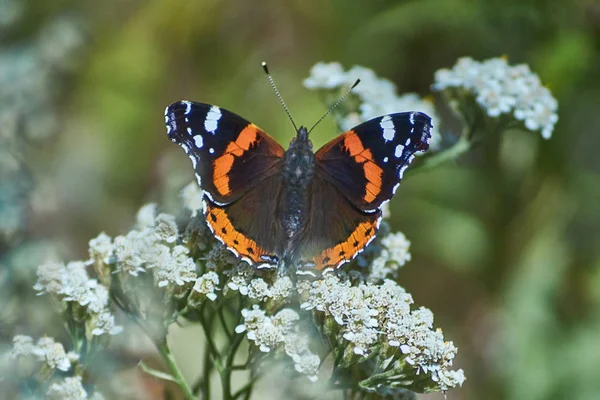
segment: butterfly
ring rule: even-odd
[[[259,268],[294,266],[319,270],[338,267],[354,258],[373,240],[378,230],[382,215],[381,206],[394,195],[406,169],[417,153],[426,151],[429,147],[431,120],[426,114],[419,112],[393,113],[369,120],[341,134],[314,153],[308,130],[301,125],[287,150],[260,128],[234,113],[213,105],[188,101],[178,101],[166,107],[165,116],[168,137],[182,148],[191,160],[198,182],[204,193],[204,217],[214,236],[238,257]]]

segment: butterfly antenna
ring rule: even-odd
[[[270,73],[267,64],[263,60],[262,65],[262,66],[276,95],[290,120],[296,131],[298,131],[298,129],[293,119],[289,110],[280,94]]]
[[[337,102],[333,104],[329,110],[310,128],[309,133],[326,117],[341,103],[344,101],[344,100],[355,87],[360,83],[360,79],[357,79],[354,83]]]

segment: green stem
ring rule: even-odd
[[[181,389],[183,390],[185,398],[188,400],[194,400],[195,396],[190,388],[187,384],[181,372],[178,367],[165,339],[162,343],[157,344],[158,349],[169,369],[173,377]]]

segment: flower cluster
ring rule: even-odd
[[[90,278],[86,269],[86,263],[78,261],[71,262],[66,265],[64,263],[51,261],[39,266],[37,272],[38,280],[34,287],[40,294],[48,293],[56,297],[64,305],[68,303],[73,303],[79,307],[77,319],[85,322],[86,328],[91,335],[98,336],[106,334],[113,335],[120,333],[123,329],[115,324],[114,318],[108,306],[109,301],[108,290],[95,279]]]
[[[466,57],[458,60],[457,64],[451,69],[440,69],[435,74],[435,81],[432,86],[433,90],[439,91],[455,89],[461,89],[470,93],[474,96],[477,103],[489,116],[495,118],[505,114],[512,114],[516,120],[522,121],[527,129],[533,131],[540,131],[542,136],[548,140],[551,136],[555,125],[558,119],[557,111],[558,103],[549,90],[541,84],[539,77],[524,64],[512,66],[508,64],[505,58],[495,58],[479,62]]]
[[[444,342],[441,330],[433,330],[433,315],[429,310],[422,308],[411,312],[412,297],[392,280],[386,280],[380,285],[365,283],[353,284],[341,274],[328,274],[323,279],[312,282],[299,282],[299,291],[303,301],[301,308],[333,322],[323,324],[332,343],[338,343],[345,365],[352,364],[365,357],[375,358],[379,364],[387,369],[391,368],[404,376],[407,382],[416,381],[419,374],[428,374],[430,387],[438,387],[443,390],[463,384],[464,376],[462,370],[454,371],[450,369],[457,350],[451,342]],[[385,384],[381,380],[375,386]]]
[[[373,283],[381,281],[387,278],[395,278],[399,268],[405,265],[405,263],[411,260],[411,255],[409,251],[410,243],[402,232],[396,232],[384,236],[381,240],[381,250],[378,257],[374,258],[369,267],[369,273],[367,277],[368,281]]]
[[[432,138],[430,144],[432,149],[439,147],[441,137],[437,129],[439,118],[432,103],[413,93],[398,95],[396,86],[390,81],[384,78],[380,78],[370,69],[360,66],[354,66],[346,72],[340,64],[335,62],[327,63],[320,62],[314,65],[310,72],[310,76],[304,80],[304,86],[310,89],[338,93],[340,89],[348,88],[359,78],[361,83],[353,89],[351,94],[359,100],[356,108],[344,113],[338,120],[343,130],[348,130],[362,122],[382,115],[406,111],[422,111],[431,117],[434,128],[431,132]]]
[[[76,400],[87,399],[102,400],[103,396],[97,390],[91,397],[83,387],[81,376],[64,377],[64,373],[73,371],[75,366],[79,360],[79,355],[74,352],[66,352],[62,344],[49,337],[41,337],[36,344],[30,336],[18,335],[13,338],[13,348],[1,358],[2,370],[0,381],[5,378],[12,378],[18,376],[24,376],[30,379],[34,377],[39,384],[41,390],[46,392],[46,399],[59,399]]]
[[[73,352],[67,353],[61,343],[55,342],[51,337],[41,337],[36,344],[30,336],[18,335],[13,338],[13,349],[7,354],[8,360],[15,360],[32,356],[44,364],[52,370],[59,370],[65,372],[71,370],[71,364],[79,359],[79,355]]]
[[[107,235],[102,234],[90,242],[90,253],[93,260],[111,265],[115,272],[135,277],[142,273],[151,273],[157,286],[172,291],[176,291],[187,283],[194,282],[197,278],[195,261],[189,256],[189,249],[185,246],[176,243],[178,239],[178,227],[174,216],[163,213],[156,215],[156,205],[148,204],[140,209],[137,216],[137,227],[125,235],[115,237],[113,241]]]
[[[267,353],[273,350],[285,352],[293,360],[296,371],[301,374],[305,375],[313,382],[317,381],[317,376],[321,361],[318,355],[311,352],[308,345],[308,336],[299,333],[298,323],[300,316],[295,310],[288,308],[283,309],[271,317],[266,315],[265,311],[260,309],[258,305],[254,305],[252,309],[246,309],[242,310],[243,323],[235,328],[236,333],[246,332],[247,337],[262,353]]]
[[[46,399],[51,400],[80,400],[84,399],[97,400],[102,400],[105,398],[96,390],[90,397],[82,384],[82,379],[79,375],[74,377],[67,377],[58,382],[52,383],[49,388],[46,394]]]

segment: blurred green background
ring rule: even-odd
[[[32,295],[38,261],[53,253],[66,260],[87,258],[87,241],[103,230],[111,236],[128,231],[141,204],[156,200],[167,211],[176,206],[180,188],[194,178],[188,160],[165,136],[164,107],[179,98],[213,103],[241,114],[287,144],[294,133],[259,65],[265,59],[297,123],[310,125],[326,111],[317,94],[301,86],[311,66],[319,61],[340,61],[345,67],[360,64],[397,83],[400,92],[428,94],[435,70],[451,67],[459,57],[470,56],[478,60],[506,55],[511,63],[528,63],[559,100],[559,121],[549,142],[530,132],[508,132],[498,137],[489,137],[479,148],[452,164],[407,178],[391,204],[393,229],[403,231],[412,243],[413,261],[404,267],[400,282],[415,298],[416,303],[432,309],[447,338],[460,348],[455,364],[466,371],[465,387],[447,393],[447,399],[600,399],[600,133],[600,2],[592,0],[518,0],[330,1],[108,0],[101,2],[0,0],[0,178],[1,284],[0,342],[8,343],[15,334],[62,336],[61,328],[44,300]],[[316,148],[339,132],[330,118],[313,133]],[[453,137],[453,125],[442,124],[441,133]],[[422,399],[444,399],[440,393]],[[192,335],[187,346],[196,346]]]

